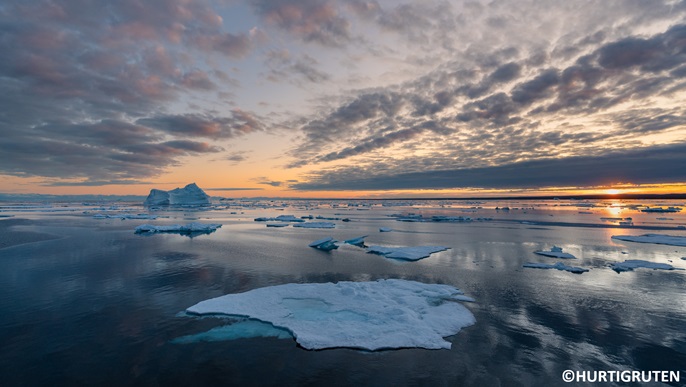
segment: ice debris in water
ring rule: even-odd
[[[624,235],[619,235],[613,236],[610,238],[619,240],[626,241],[641,243],[647,243],[668,245],[679,246],[686,246],[686,237],[680,236],[675,236],[660,234],[646,234],[638,236]]]
[[[550,251],[534,251],[534,253],[540,255],[548,257],[567,259],[573,259],[577,258],[573,255],[568,253],[563,252],[561,247],[555,246],[553,246]]]
[[[368,251],[370,253],[382,255],[388,258],[411,261],[414,261],[429,257],[431,254],[449,249],[449,247],[439,246],[425,246],[403,247],[369,246]]]
[[[368,238],[368,235],[363,235],[365,236],[362,236],[350,239],[344,241],[344,243],[360,247],[364,247],[364,241],[367,236]]]
[[[176,224],[172,225],[162,225],[158,226],[146,224],[136,227],[135,232],[136,234],[159,233],[179,233],[183,234],[202,233],[210,233],[221,227],[221,224],[206,224],[193,222],[185,225]]]
[[[99,219],[108,219],[112,218],[117,219],[123,219],[121,220],[130,219],[139,220],[144,219],[155,220],[159,216],[147,214],[95,214],[92,218]]]
[[[263,222],[269,222],[273,221],[278,222],[304,222],[304,220],[296,217],[292,215],[280,215],[276,217],[259,217],[254,219],[254,221]]]
[[[379,230],[381,232],[389,232],[393,231],[393,229],[388,227],[380,227]]]
[[[626,260],[623,262],[611,263],[611,268],[618,273],[621,272],[632,271],[637,268],[647,268],[657,270],[657,269],[666,270],[684,270],[679,268],[676,268],[671,265],[663,263],[658,263],[642,260]]]
[[[335,228],[335,224],[330,222],[306,222],[302,223],[299,223],[293,224],[293,227],[304,228]]]
[[[354,282],[295,284],[287,284],[256,289],[243,293],[231,294],[201,302],[185,310],[191,315],[220,314],[232,316],[243,316],[269,323],[278,328],[287,329],[301,346],[307,349],[318,349],[344,347],[374,350],[413,347],[431,349],[450,349],[451,343],[443,338],[457,334],[462,328],[475,324],[475,318],[469,310],[457,301],[474,301],[457,288],[441,284],[429,284],[397,279],[382,280],[370,282]]]
[[[183,188],[178,188],[168,191],[156,189],[152,189],[144,202],[144,206],[195,206],[210,205],[210,199],[208,195],[194,183],[190,183]]]
[[[321,250],[326,251],[330,251],[338,248],[338,245],[336,245],[337,240],[335,240],[331,237],[325,237],[327,238],[320,239],[309,244],[308,246],[311,247]]]
[[[567,271],[572,273],[579,274],[590,270],[584,268],[578,267],[574,267],[566,265],[561,262],[558,262],[554,264],[536,263],[529,263],[524,263],[523,267],[527,268],[550,269],[555,269],[563,271]]]

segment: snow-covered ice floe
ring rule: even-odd
[[[619,273],[620,272],[632,271],[637,268],[643,268],[667,270],[682,270],[684,269],[676,268],[671,265],[663,263],[658,263],[642,260],[627,260],[623,262],[612,263],[611,268],[615,271]]]
[[[645,234],[640,236],[620,235],[613,236],[610,238],[619,240],[626,241],[641,243],[647,243],[668,245],[679,246],[686,246],[686,237],[680,236],[675,236],[659,234]]]
[[[146,224],[136,227],[135,232],[137,234],[169,233],[192,234],[208,234],[214,232],[223,225],[219,224],[206,224],[193,222],[185,225],[173,224],[175,225],[162,225],[158,226],[154,225]]]
[[[534,253],[540,255],[548,257],[556,258],[569,259],[573,259],[577,258],[572,254],[563,252],[561,247],[555,246],[553,246],[550,251],[534,251]]]
[[[367,236],[368,238],[368,235],[363,235],[365,236],[362,236],[350,239],[344,241],[344,243],[360,247],[364,247],[364,241]]]
[[[388,258],[411,261],[416,261],[430,256],[431,254],[449,249],[449,247],[439,246],[424,246],[402,247],[369,246],[368,253],[370,253],[382,255]]]
[[[330,222],[306,222],[302,223],[299,223],[293,224],[293,227],[304,228],[335,228],[335,224]]]
[[[588,272],[589,270],[584,268],[578,267],[574,267],[566,265],[561,262],[558,262],[554,264],[536,263],[526,263],[522,266],[526,268],[550,269],[554,269],[571,272],[571,273],[580,274],[584,272]]]
[[[337,246],[336,243],[337,241],[332,238],[334,237],[325,237],[327,238],[320,239],[309,244],[308,246],[311,247],[321,250],[326,251],[330,251],[338,248],[338,244]]]
[[[382,280],[370,282],[349,282],[310,284],[288,284],[261,288],[238,294],[231,294],[201,302],[187,309],[187,313],[196,315],[217,314],[232,316],[243,316],[269,323],[278,328],[284,328],[291,332],[298,344],[309,350],[345,347],[372,350],[403,348],[450,349],[451,343],[443,338],[456,334],[463,328],[475,324],[475,318],[469,310],[457,301],[474,301],[457,288],[441,284],[429,284],[397,279]]]

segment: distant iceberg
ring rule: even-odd
[[[457,288],[448,285],[423,283],[396,279],[381,280],[372,282],[354,282],[295,284],[287,284],[256,289],[243,293],[231,294],[201,302],[187,309],[187,313],[196,315],[219,314],[234,316],[244,316],[273,324],[277,328],[287,329],[302,347],[309,350],[345,347],[372,350],[403,348],[450,349],[452,344],[443,337],[455,335],[462,329],[475,323],[475,318],[469,310],[457,301],[474,301]],[[217,339],[216,329],[211,339]],[[236,335],[229,334],[230,339]]]
[[[327,237],[313,242],[308,245],[310,247],[325,251],[330,251],[338,248],[338,245],[336,245],[337,240],[335,240],[331,237]]]
[[[330,222],[302,222],[304,223],[299,223],[293,224],[293,227],[304,228],[335,228],[335,224]]]
[[[439,246],[426,246],[404,247],[369,246],[368,253],[382,255],[388,258],[411,261],[416,261],[430,256],[431,254],[449,249],[449,247]]]
[[[680,236],[674,236],[659,234],[645,234],[639,236],[621,235],[613,236],[610,238],[619,240],[626,241],[641,243],[647,243],[668,245],[677,246],[686,246],[686,237]]]
[[[682,269],[676,268],[671,265],[663,263],[658,263],[642,260],[627,260],[623,262],[619,262],[611,264],[611,268],[615,271],[619,273],[620,272],[632,271],[637,268],[643,268],[667,270],[684,270]]]
[[[162,225],[158,226],[146,224],[136,227],[135,232],[137,234],[171,233],[190,234],[208,234],[214,232],[223,225],[219,224],[206,224],[194,222],[184,225],[175,224],[173,225]]]
[[[522,266],[526,268],[550,269],[555,269],[563,271],[568,271],[576,274],[580,274],[584,272],[588,272],[589,270],[584,268],[578,267],[567,266],[561,262],[558,262],[554,264],[536,263],[526,263]]]
[[[569,259],[575,259],[576,257],[574,255],[567,253],[562,252],[562,248],[557,246],[553,246],[550,251],[534,251],[534,253],[540,255],[548,257],[556,258]]]
[[[178,188],[168,191],[156,189],[152,189],[144,202],[144,206],[195,206],[210,205],[210,199],[208,195],[194,183],[192,183],[182,188]]]

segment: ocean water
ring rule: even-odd
[[[158,220],[92,219],[94,213],[110,213],[75,204],[34,207],[1,204],[0,232],[0,386],[148,385],[385,385],[510,386],[561,385],[564,370],[680,370],[682,386],[686,380],[686,271],[638,270],[617,274],[608,265],[628,259],[641,259],[686,268],[686,247],[613,241],[611,235],[656,233],[686,236],[686,213],[641,213],[635,205],[678,205],[684,203],[612,202],[461,202],[429,201],[382,207],[332,207],[330,202],[284,203],[262,207],[235,202],[232,207],[203,211],[157,211]],[[264,337],[180,344],[176,339],[226,325],[225,319],[188,317],[179,312],[207,298],[278,284],[376,280],[384,277],[454,285],[476,301],[464,305],[475,315],[477,323],[448,338],[451,350],[400,349],[371,352],[344,348],[310,351],[300,348],[292,338]],[[367,245],[443,245],[451,248],[416,262],[395,261],[346,244],[329,253],[307,247],[308,243],[330,235],[339,241],[368,234]],[[286,214],[349,218],[350,222],[334,221],[336,229],[268,228],[253,218]],[[137,235],[132,231],[140,224],[188,223],[194,221],[224,224],[212,234],[189,237],[177,234]],[[555,263],[561,260],[534,255],[533,250],[548,250],[555,244],[578,258],[563,263],[591,269],[583,274],[523,268],[525,262]],[[409,213],[493,219],[463,223],[401,222],[388,215]],[[600,217],[632,217],[635,226],[618,228],[618,221]],[[131,205],[127,212],[145,212],[142,207]],[[393,232],[379,233],[379,227],[393,227]],[[507,205],[510,211],[494,210]]]

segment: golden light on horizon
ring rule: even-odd
[[[621,191],[618,189],[607,189],[606,192],[607,194],[612,195],[616,195],[620,193]]]

